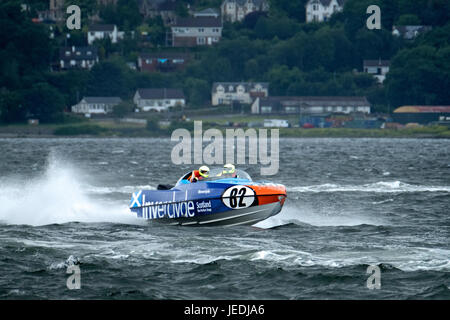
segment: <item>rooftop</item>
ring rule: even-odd
[[[309,2],[308,0],[308,4],[310,2],[320,2],[324,7],[328,7],[330,5],[331,1],[332,0],[310,0]],[[345,0],[337,0],[339,6],[343,6],[345,2]]]
[[[64,60],[68,59],[75,60],[88,60],[97,59],[97,49],[95,46],[91,46],[81,47],[71,46],[73,47],[64,47],[60,48],[59,57]]]
[[[89,104],[94,103],[102,103],[113,104],[113,103],[117,104],[123,101],[122,100],[120,97],[83,97],[82,101],[83,100],[87,103]]]
[[[450,113],[450,106],[403,106],[394,110],[394,113]]]
[[[186,18],[177,18],[174,27],[218,27],[216,28],[222,27],[222,23],[220,18],[210,17],[188,17]]]
[[[390,60],[383,60],[379,59],[381,60],[364,60],[363,63],[364,67],[376,67],[381,66],[385,67],[390,65]]]
[[[200,16],[219,16],[219,11],[213,8],[208,8],[203,10],[195,12],[194,15],[195,16],[199,15]]]
[[[246,90],[247,91],[257,85],[261,85],[262,89],[268,89],[270,83],[266,82],[214,82],[212,88],[213,91],[216,91],[217,87],[220,85],[224,87],[225,92],[234,92],[237,86],[242,85]],[[233,87],[233,90],[229,90],[231,85],[232,89]]]
[[[240,6],[244,6],[248,1],[249,0],[227,0],[222,3],[236,3]],[[254,5],[259,6],[264,2],[267,2],[267,0],[250,0]]]
[[[185,99],[185,97],[182,90],[181,89],[165,88],[141,88],[137,90],[137,92],[142,99]]]
[[[273,97],[261,98],[261,103],[267,103],[294,104],[317,105],[327,104],[328,105],[334,105],[338,106],[342,104],[351,105],[366,106],[370,106],[370,104],[364,96],[271,96]]]
[[[115,25],[111,24],[96,24],[89,26],[89,31],[98,32],[110,32],[114,31]]]
[[[178,52],[157,52],[155,53],[141,53],[139,56],[144,59],[151,59],[164,58],[173,59],[180,58],[185,59],[189,57],[189,55],[188,53]]]

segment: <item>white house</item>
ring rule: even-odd
[[[91,25],[88,30],[87,37],[88,44],[91,45],[95,40],[99,40],[107,38],[111,39],[111,43],[117,43],[119,39],[123,39],[124,35],[124,32],[119,32],[116,25],[108,24],[94,24],[96,25]]]
[[[185,97],[181,89],[162,88],[158,89],[150,88],[142,88],[137,90],[134,96],[133,100],[139,110],[146,111],[167,111],[171,107],[179,106],[184,107],[185,105]]]
[[[328,20],[331,16],[333,14],[337,12],[342,11],[344,6],[345,0],[309,0],[306,5],[306,22],[323,22]]]
[[[106,114],[112,112],[114,107],[115,106],[122,102],[121,98],[117,97],[84,97],[81,101],[75,105],[72,106],[71,109],[73,113],[79,113],[84,114],[88,116],[92,114]]]
[[[364,60],[363,63],[363,69],[365,73],[367,73],[371,74],[376,78],[379,83],[383,83],[386,77],[386,74],[389,72],[390,62],[389,60],[384,60],[378,59],[380,60]]]
[[[254,83],[246,82],[217,82],[213,83],[212,92],[212,105],[214,106],[226,104],[229,105],[236,102],[244,104],[251,104],[255,98],[260,97],[268,97],[268,92],[269,84],[265,82]]]
[[[256,11],[267,12],[269,9],[269,4],[267,0],[225,0],[222,2],[221,9],[222,17],[227,20],[231,22],[242,21],[245,17],[247,15],[251,13]]]

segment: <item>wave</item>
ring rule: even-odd
[[[442,256],[429,253],[425,255],[420,248],[415,248],[414,252],[401,253],[401,250],[385,253],[377,252],[375,255],[368,252],[350,252],[347,256],[341,252],[333,252],[326,254],[317,254],[299,250],[289,249],[271,249],[265,248],[257,250],[244,250],[240,253],[215,255],[207,252],[191,252],[188,254],[184,253],[183,257],[175,253],[168,253],[162,254],[166,259],[172,263],[191,263],[201,265],[216,263],[220,263],[220,261],[233,261],[264,262],[288,269],[299,267],[312,267],[343,268],[347,267],[377,265],[384,269],[397,269],[404,272],[427,271],[442,271],[446,272],[450,270],[450,262],[447,258],[449,255],[448,251]]]
[[[450,192],[450,186],[436,186],[414,185],[397,181],[388,181],[386,182],[383,181],[374,183],[359,185],[348,185],[330,184],[326,184],[307,186],[296,186],[288,187],[286,191],[308,193],[337,192],[359,192],[382,193],[402,193],[425,192]]]
[[[401,254],[383,258],[371,257],[361,253],[358,258],[353,252],[353,257],[349,257],[337,258],[330,255],[317,256],[308,253],[298,252],[286,252],[271,250],[260,250],[251,255],[250,260],[255,261],[261,260],[278,263],[303,266],[318,266],[336,268],[363,265],[377,265],[381,264],[391,266],[402,271],[410,272],[417,271],[446,271],[450,270],[450,261],[444,257],[431,257],[415,255],[402,256]]]

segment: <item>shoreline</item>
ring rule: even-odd
[[[34,125],[18,124],[0,125],[0,138],[8,139],[21,138],[121,138],[170,138],[175,129],[184,128],[193,134],[194,126],[192,122],[179,122],[174,125],[164,126],[159,126],[155,120],[146,124],[125,123],[112,120],[106,121],[91,121]],[[241,118],[236,118],[233,126],[211,120],[203,122],[203,132],[209,129],[218,129],[225,137],[228,130],[243,130],[254,129],[258,133],[260,129],[270,130],[279,129],[279,138],[406,138],[429,139],[450,139],[450,127],[441,125],[419,126],[399,128],[373,128],[369,129],[357,128],[304,128],[294,127],[286,128],[252,127],[245,125],[235,125],[241,123],[247,123]]]
[[[193,121],[197,121],[196,117],[192,117],[190,121],[172,121],[168,124],[161,124],[159,118],[149,118],[146,123],[126,122],[111,118],[105,119],[77,119],[80,120],[60,123],[45,123],[34,125],[20,123],[0,125],[0,138],[8,139],[21,138],[127,138],[170,138],[175,129],[185,128],[193,135],[194,125]],[[450,139],[450,126],[438,125],[423,126],[419,125],[396,128],[347,128],[343,127],[337,128],[302,128],[298,127],[280,128],[274,128],[259,126],[249,126],[247,124],[255,121],[254,117],[239,115],[233,115],[224,119],[213,116],[203,121],[202,126],[203,133],[209,129],[218,129],[225,137],[228,130],[243,130],[254,129],[258,133],[260,129],[270,130],[279,129],[279,138],[405,138],[428,139]],[[294,120],[290,119],[290,123],[296,122]]]
[[[322,129],[316,129],[280,128],[279,137],[284,139],[289,138],[364,138],[362,139],[372,138],[383,139],[381,138],[418,139],[450,139],[450,129],[442,130],[439,132],[431,132],[425,128],[403,129],[398,130],[388,129],[348,129],[344,128]],[[141,130],[134,130],[132,134],[118,130],[110,130],[96,134],[54,134],[45,130],[47,132],[38,133],[31,130],[12,130],[8,132],[0,131],[0,139],[33,139],[42,138],[53,139],[82,138],[88,139],[93,138],[123,138],[127,139],[134,138],[171,138],[171,134],[164,132],[156,132],[143,129]],[[232,128],[235,129],[243,129],[244,131],[249,128]],[[223,134],[225,135],[225,129],[222,129]],[[275,129],[273,128],[261,128],[264,129]]]

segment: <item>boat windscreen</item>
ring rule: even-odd
[[[242,170],[237,169],[234,173],[223,173],[223,169],[219,168],[220,169],[212,169],[208,178],[207,178],[202,181],[213,181],[221,179],[230,178],[234,178],[245,179],[251,181],[253,181],[252,180],[248,173]]]
[[[246,172],[242,170],[236,169],[235,173],[233,174],[227,173],[223,173],[223,169],[221,168],[215,168],[210,170],[210,172],[209,177],[202,180],[203,181],[213,181],[228,178],[234,178],[245,179],[251,181],[252,181],[250,175]],[[189,172],[179,179],[177,183],[178,185],[182,180],[186,181],[186,179],[190,178],[191,172]]]

